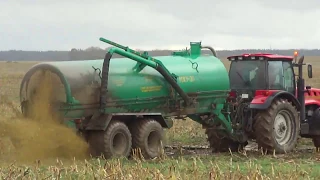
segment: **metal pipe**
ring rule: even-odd
[[[178,93],[184,100],[186,105],[187,106],[191,104],[191,102],[188,96],[181,88],[177,83],[170,75],[171,74],[166,73],[165,69],[161,66],[159,66],[155,69],[171,84],[171,85]]]
[[[192,103],[191,102],[188,96],[182,89],[168,71],[163,65],[154,61],[150,61],[132,53],[124,51],[120,49],[116,48],[111,48],[105,56],[102,69],[101,87],[100,94],[100,110],[103,112],[106,107],[106,102],[108,89],[108,85],[109,67],[111,58],[113,54],[114,53],[118,54],[151,67],[158,71],[171,85],[178,93],[183,99],[185,102],[186,106],[190,105]]]
[[[208,49],[212,52],[215,57],[217,57],[217,54],[215,50],[210,46],[201,46],[202,49]]]
[[[134,54],[144,58],[147,59],[154,60],[153,58],[147,55],[134,50],[129,48],[130,47],[124,46],[109,40],[101,37],[100,39],[99,37],[99,40],[106,43],[114,46],[124,50],[126,51]]]
[[[305,120],[305,95],[304,97],[305,89],[305,81],[303,77],[303,66],[304,56],[303,56],[297,61],[299,62],[295,65],[298,66],[298,74],[297,87],[298,93],[297,91],[298,98],[297,96],[299,103],[300,101],[301,106],[300,111],[300,120],[303,121]]]
[[[107,100],[108,87],[109,69],[110,62],[112,55],[111,51],[110,53],[109,51],[105,56],[102,69],[101,77],[101,81],[100,98],[100,111],[103,112],[107,105],[106,98]]]
[[[112,54],[115,53],[120,55],[131,59],[143,64],[147,64],[145,65],[155,68],[157,68],[158,65],[159,64],[154,61],[149,60],[139,56],[135,54],[130,52],[124,51],[118,48],[111,48],[108,52]]]

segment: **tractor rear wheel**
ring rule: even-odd
[[[312,136],[312,140],[317,152],[319,152],[320,150],[320,136],[318,135],[313,137]]]
[[[299,132],[299,122],[297,110],[295,108],[287,99],[279,99],[275,100],[267,110],[259,112],[255,118],[254,127],[255,134],[256,138],[259,148],[261,148],[265,151],[269,152],[284,153],[292,151],[296,145]]]
[[[107,159],[115,157],[128,157],[130,154],[131,147],[132,143],[132,139],[131,134],[128,128],[125,123],[119,121],[115,121],[113,120],[105,131],[94,131],[88,132],[87,138],[90,146],[89,150],[91,155],[95,157],[102,156]]]
[[[151,119],[140,119],[142,120],[138,120],[132,124],[131,128],[132,136],[132,142],[133,140],[132,148],[135,149],[140,148],[142,154],[145,159],[151,159],[160,156],[162,147],[161,144],[162,139],[163,141],[163,129],[160,123],[155,120]]]
[[[243,150],[243,148],[248,144],[246,143],[242,143],[234,141],[230,139],[219,134],[216,130],[211,129],[207,128],[205,132],[207,135],[207,139],[209,143],[213,153],[220,152],[229,152],[229,150],[232,152],[238,152],[239,150]]]

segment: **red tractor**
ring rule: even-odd
[[[272,54],[244,54],[242,55],[227,57],[231,63],[229,73],[231,90],[229,102],[232,104],[231,117],[232,124],[238,139],[221,137],[219,143],[216,141],[207,133],[212,148],[217,149],[219,144],[221,145],[220,150],[227,147],[233,150],[240,145],[245,146],[248,139],[255,139],[259,147],[267,151],[274,151],[278,153],[283,153],[291,151],[295,148],[299,134],[303,137],[312,138],[316,147],[320,147],[320,89],[315,89],[305,85],[305,81],[303,78],[302,71],[304,63],[304,55],[297,61],[297,54],[294,56],[283,56]],[[312,79],[312,66],[308,63],[308,77]],[[299,68],[296,74],[293,67]]]

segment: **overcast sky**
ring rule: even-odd
[[[108,45],[99,41],[99,37],[104,37],[136,49],[163,49],[167,48],[174,49],[180,49],[189,46],[189,41],[202,41],[202,45],[209,45],[217,49],[269,48],[277,49],[296,48],[320,48],[320,0],[214,0],[126,0],[40,0],[0,0],[0,50],[18,49],[23,50],[69,50],[73,48],[86,48],[90,46],[108,47]]]

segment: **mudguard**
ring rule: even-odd
[[[271,94],[267,96],[265,95],[259,95],[254,97],[254,98],[251,102],[249,108],[253,109],[257,109],[261,110],[269,108],[269,107],[275,98],[281,98],[288,99],[298,108],[296,109],[300,109],[301,105],[295,96],[290,93],[286,91],[274,91],[270,93]]]
[[[173,125],[173,120],[169,117],[164,117],[160,114],[161,115],[154,115],[159,113],[152,114],[150,113],[120,113],[104,114],[100,114],[98,111],[97,113],[93,115],[90,119],[86,119],[84,123],[85,126],[85,130],[106,130],[108,127],[113,117],[122,116],[134,116],[138,115],[151,118],[159,122],[163,128],[171,128]]]
[[[319,100],[309,99],[306,98],[305,100],[305,104],[306,106],[315,105],[320,107],[320,103]]]

